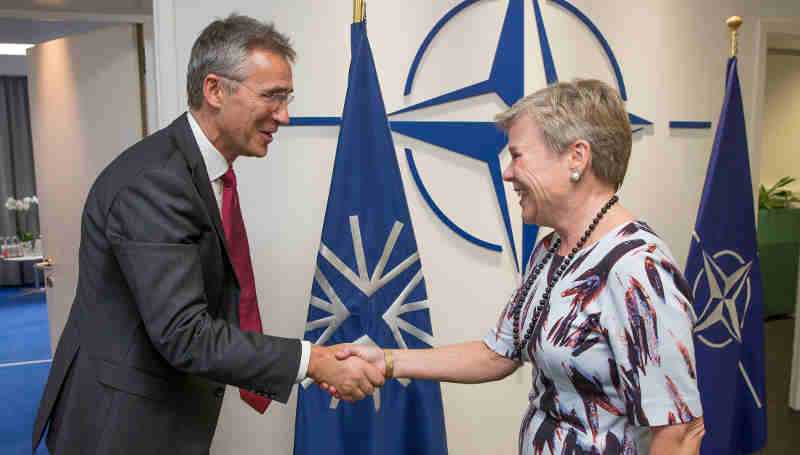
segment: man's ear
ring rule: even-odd
[[[572,170],[578,171],[580,174],[584,174],[588,170],[591,165],[591,160],[592,154],[591,145],[585,140],[581,139],[575,141],[569,145],[567,153],[568,153],[569,167]]]
[[[212,73],[206,76],[203,82],[203,93],[206,103],[217,109],[221,109],[225,96],[227,93],[224,83],[220,77]]]

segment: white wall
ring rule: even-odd
[[[139,61],[133,24],[119,24],[43,43],[28,50],[31,129],[38,191],[40,202],[39,213],[44,255],[52,257],[55,265],[48,275],[56,285],[47,288],[47,306],[52,346],[56,346],[68,318],[78,281],[78,252],[80,241],[81,218],[75,215],[81,213],[90,188],[102,169],[125,149],[142,138],[139,80]],[[109,106],[113,106],[113,115],[109,115]]]
[[[781,178],[788,175],[800,178],[800,155],[796,151],[797,144],[800,143],[800,75],[800,45],[793,54],[769,53],[767,60],[767,68],[765,94],[764,127],[762,133],[762,154],[760,180],[767,189]],[[795,191],[800,190],[800,182],[795,182],[787,187]]]
[[[620,202],[654,227],[672,248],[681,268],[685,261],[723,95],[728,36],[725,19],[734,14],[744,17],[740,40],[739,69],[748,124],[757,98],[753,89],[757,17],[800,16],[800,2],[793,0],[642,1],[618,0],[610,2],[572,1],[604,33],[621,67],[629,97],[628,110],[654,122],[653,128],[637,136]],[[517,280],[486,166],[395,134],[398,157],[423,264],[435,337],[443,344],[479,339],[494,324]],[[282,128],[265,160],[238,160],[242,203],[254,254],[258,290],[266,332],[293,337],[302,336],[338,130],[331,127]],[[162,126],[185,108],[185,70],[192,41],[209,21],[236,11],[272,21],[293,38],[299,57],[293,73],[297,98],[289,111],[294,116],[333,116],[341,113],[346,86],[352,3],[303,0],[239,0],[201,5],[189,0],[161,0],[154,5],[160,122]],[[417,49],[434,24],[461,0],[369,1],[368,29],[387,109],[391,111],[487,78],[507,2],[496,0],[473,4],[441,31],[423,59],[410,97],[402,96],[406,75]],[[476,386],[443,384],[449,448],[452,454],[515,453],[520,419],[530,386],[530,369],[524,368],[502,382]],[[295,407],[272,406],[263,418],[245,409],[235,400],[227,400],[214,445],[214,453],[288,454]],[[595,77],[614,83],[610,67],[586,27],[552,3],[540,2],[560,78]],[[437,203],[455,222],[477,236],[503,245],[506,251],[500,255],[465,242],[444,227],[426,205],[412,181],[402,147],[413,146],[420,173]],[[491,95],[406,115],[396,119],[489,121],[505,105]],[[531,2],[526,0],[526,93],[545,85]],[[686,131],[668,129],[669,120],[713,121],[712,130]],[[520,217],[515,195],[506,189],[518,244]],[[758,149],[750,139],[754,175],[758,176]]]

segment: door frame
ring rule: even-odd
[[[792,35],[800,39],[800,17],[771,17],[769,18],[759,18],[756,24],[756,32],[754,74],[753,125],[750,143],[758,162],[754,168],[760,170],[760,164],[762,160],[761,139],[763,132],[763,121],[765,104],[766,82],[766,77],[769,37],[777,35]],[[788,402],[790,408],[800,411],[800,322],[800,273],[798,273],[798,291],[796,297],[793,356],[792,354],[791,375]]]
[[[157,123],[158,127],[165,127],[167,122],[177,117],[182,112],[186,110],[186,103],[182,99],[182,94],[185,89],[178,75],[186,74],[178,66],[177,49],[175,11],[175,0],[161,0],[153,2],[153,27],[159,44],[155,48],[155,55],[157,78],[156,86],[158,102],[156,118],[165,124]]]

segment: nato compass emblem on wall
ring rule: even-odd
[[[489,121],[391,121],[392,116],[487,94],[494,93],[509,107],[524,96],[524,33],[525,13],[523,0],[510,0],[506,12],[488,79],[395,111],[388,114],[390,130],[439,147],[448,151],[470,157],[487,164],[506,233],[506,240],[512,251],[517,269],[520,269],[502,176],[502,171],[499,156],[507,144],[507,136]],[[451,220],[435,202],[427,190],[416,166],[412,149],[406,148],[405,153],[415,184],[430,208],[453,233],[472,243],[497,252],[504,251],[500,244],[474,236]],[[621,70],[610,46],[599,30],[586,15],[565,0],[551,0],[547,3],[558,6],[585,25],[600,45],[615,75],[618,90],[623,100],[628,98]],[[465,0],[446,13],[434,26],[422,42],[409,69],[403,95],[410,95],[422,58],[443,27],[466,8],[481,0]],[[542,17],[540,0],[532,0],[541,56],[547,85],[558,81],[556,60],[551,52],[546,26]],[[522,271],[525,267],[535,242],[538,226],[522,224]],[[335,117],[293,117],[290,125],[337,125],[341,119]],[[710,122],[682,122],[670,122],[670,128],[710,128]],[[653,123],[642,117],[629,112],[632,127],[637,131]]]

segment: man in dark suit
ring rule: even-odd
[[[234,385],[260,396],[286,402],[293,385],[306,377],[333,385],[350,401],[362,398],[385,380],[379,370],[353,357],[352,364],[335,360],[335,349],[240,329],[239,299],[245,285],[227,241],[220,214],[224,178],[238,156],[264,157],[278,127],[289,122],[287,107],[293,93],[291,63],[295,55],[287,39],[270,25],[250,18],[234,15],[208,25],[194,44],[188,70],[189,111],[166,127],[126,150],[100,174],[89,193],[82,218],[79,280],[70,316],[60,339],[34,426],[33,449],[37,447],[49,422],[47,445],[53,454],[203,454],[209,452],[226,384]]]

